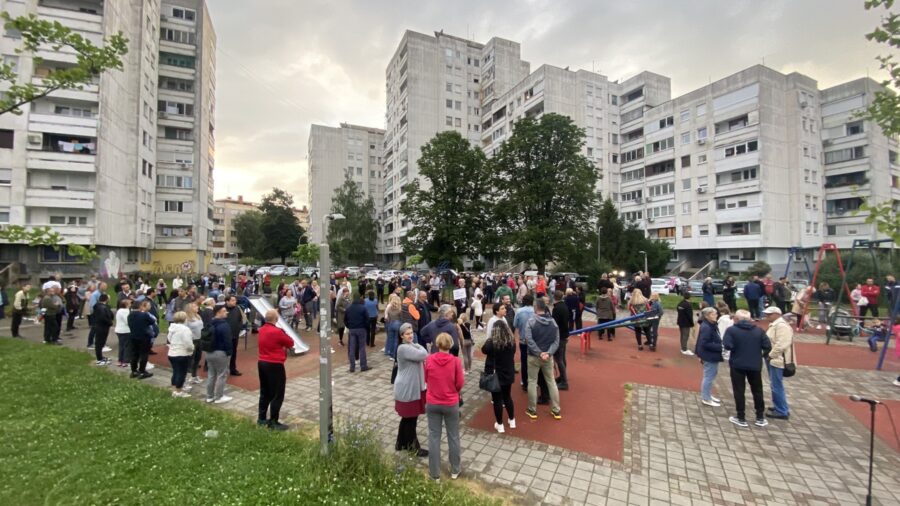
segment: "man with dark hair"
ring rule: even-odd
[[[567,372],[566,365],[566,347],[568,339],[568,332],[570,320],[570,312],[568,306],[564,300],[564,293],[560,290],[556,290],[554,294],[554,305],[552,311],[552,317],[556,324],[559,331],[559,344],[557,349],[553,356],[559,375],[556,379],[557,386],[559,390],[568,390]]]
[[[28,306],[29,302],[28,298],[31,287],[30,283],[25,283],[15,295],[13,301],[11,329],[12,338],[20,338],[19,331],[21,323],[28,310]]]
[[[114,315],[108,305],[109,296],[102,292],[92,310],[92,331],[94,332],[96,365],[101,366],[108,365],[109,360],[103,356],[103,352],[108,336],[110,328],[114,325],[115,321]]]
[[[131,342],[130,344],[131,352],[131,378],[145,379],[153,376],[153,374],[146,371],[149,353],[152,341],[155,335],[156,318],[149,313],[151,305],[149,300],[144,300],[140,304],[137,310],[131,312],[128,316],[128,323]]]
[[[240,335],[244,322],[244,314],[242,308],[237,303],[237,297],[231,294],[226,300],[226,307],[227,311],[226,320],[229,326],[232,342],[232,352],[230,358],[230,370],[229,374],[233,376],[240,376],[243,374],[237,370],[236,363],[237,349]]]
[[[428,301],[428,292],[421,290],[418,293],[418,299],[415,305],[417,310],[419,313],[419,317],[417,321],[417,325],[418,329],[423,329],[431,320],[431,314],[434,309],[430,305]]]
[[[765,407],[761,372],[763,363],[763,357],[767,357],[772,347],[766,332],[754,324],[748,311],[741,309],[736,312],[734,316],[735,323],[724,332],[723,347],[729,354],[728,360],[735,403],[736,415],[730,418],[731,422],[742,427],[748,426],[745,416],[745,385],[749,382],[751,393],[753,398],[756,417],[756,425],[762,427],[768,425],[764,411]]]
[[[528,406],[526,413],[532,420],[537,418],[536,404],[538,376],[544,377],[549,393],[551,405],[551,415],[557,420],[561,419],[559,392],[553,376],[553,357],[558,348],[560,331],[550,313],[545,299],[538,297],[534,303],[534,315],[529,319],[525,329],[525,340],[527,348],[528,381]]]
[[[360,370],[364,372],[370,369],[367,364],[366,348],[366,344],[368,332],[368,313],[364,304],[360,293],[355,293],[352,297],[352,303],[347,309],[345,315],[345,324],[349,331],[348,345],[349,369],[351,373],[355,372],[357,355],[359,358],[360,366]]]

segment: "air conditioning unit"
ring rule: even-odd
[[[647,219],[647,222],[650,223],[654,222],[655,220],[655,218],[651,216],[650,215]]]
[[[698,187],[697,189],[697,193],[700,194],[706,193],[706,187]]]
[[[652,202],[652,198],[648,196],[644,198],[644,202],[648,203]]]
[[[159,111],[158,113],[158,117],[163,119],[167,119],[168,117],[168,113],[164,111]]]
[[[828,139],[824,140],[823,141],[823,147],[830,147],[833,143],[833,141]]]
[[[698,138],[697,141],[698,144],[703,145],[706,143],[706,138]]]
[[[43,138],[42,134],[38,134],[30,133],[28,136],[28,147],[36,147],[40,148],[43,143]]]
[[[643,203],[643,199],[639,197],[639,198],[634,199],[635,203],[639,205]]]
[[[165,15],[161,15],[160,17],[161,21],[168,21],[168,16]]]

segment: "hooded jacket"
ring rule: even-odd
[[[456,357],[447,353],[433,353],[426,359],[425,364],[426,400],[427,404],[453,406],[459,406],[459,394],[464,384],[464,376],[461,361]]]
[[[218,318],[212,320],[213,334],[213,351],[224,351],[229,356],[233,354],[231,329],[229,323],[226,319]]]
[[[725,331],[724,336],[724,348],[731,351],[729,362],[730,368],[743,370],[762,371],[762,360],[771,350],[771,343],[765,332],[748,320],[740,320]]]
[[[703,362],[719,362],[723,361],[722,352],[722,341],[719,333],[718,326],[714,323],[704,320],[700,325],[696,346],[695,353]]]
[[[529,320],[526,326],[525,335],[525,339],[528,350],[528,354],[534,356],[539,356],[543,353],[554,354],[559,346],[559,335],[560,331],[556,323],[550,315],[546,313],[542,314],[536,314]]]
[[[441,333],[446,332],[453,338],[454,344],[454,348],[459,348],[460,336],[458,330],[458,326],[453,322],[445,318],[441,317],[425,326],[419,333],[419,344],[425,347],[431,344],[431,353],[437,353],[437,347],[433,344],[436,337]]]

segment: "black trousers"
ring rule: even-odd
[[[279,420],[280,410],[285,396],[286,374],[284,364],[258,361],[258,369],[260,384],[260,396],[258,420],[268,420],[276,424]]]
[[[12,337],[20,337],[19,332],[22,320],[23,320],[24,312],[20,310],[13,310],[12,314],[11,329],[11,333]]]
[[[236,361],[238,345],[240,338],[232,338],[232,344],[233,352],[230,358],[230,373],[233,374],[237,370],[236,365]]]
[[[368,330],[367,343],[369,347],[375,347],[375,337],[377,328],[376,324],[377,320],[377,317],[370,317],[368,322],[369,324]]]
[[[638,325],[634,325],[634,331],[637,344],[640,348],[643,344],[642,339],[642,333],[649,338],[648,334],[647,329]]]
[[[615,328],[605,328],[607,329],[602,329],[598,331],[598,338],[602,340],[604,332],[605,332],[609,341],[615,336]],[[607,323],[613,321],[613,319],[603,318],[605,319],[598,319],[597,322],[599,324]]]
[[[750,384],[750,388],[753,399],[756,418],[760,419],[764,418],[765,405],[763,391],[763,386],[761,374],[759,370],[755,371],[742,369],[731,368],[730,373],[731,380],[736,409],[736,415],[740,420],[745,420],[745,381]]]
[[[44,317],[44,342],[51,342],[58,340],[59,332],[59,320],[56,315],[50,315]]]
[[[66,331],[74,329],[74,322],[76,318],[77,314],[77,310],[71,310],[69,312],[68,310],[67,321]]]
[[[197,376],[197,371],[201,362],[202,355],[202,351],[199,340],[193,340],[194,350],[191,363],[190,372],[192,376]]]
[[[94,329],[94,333],[95,355],[97,361],[103,360],[103,348],[106,344],[110,328],[108,327],[99,327]]]
[[[726,303],[733,316],[734,313],[737,309],[736,300],[733,294],[730,296],[723,296],[723,299],[725,303]]]
[[[870,304],[865,306],[861,306],[859,311],[860,316],[865,316],[869,312],[874,317],[879,317],[878,308],[874,303],[870,302]]]
[[[64,316],[62,312],[61,312],[56,315],[56,322],[54,339],[59,341],[62,327],[63,318]]]
[[[411,417],[407,418],[401,418],[399,425],[396,443],[395,444],[395,450],[400,451],[418,451],[421,447],[417,437],[416,427],[418,417]]]
[[[507,384],[505,385],[500,385],[500,392],[492,393],[493,407],[496,423],[501,424],[503,421],[502,415],[504,406],[506,408],[508,419],[515,419],[514,410],[514,404],[511,395],[511,384]]]
[[[428,299],[429,305],[433,307],[440,307],[440,291],[436,290],[430,290],[429,292]]]
[[[132,337],[130,345],[130,364],[132,373],[142,373],[146,372],[146,367],[151,347],[151,341],[145,338],[136,338]]]
[[[558,384],[567,384],[567,374],[566,351],[568,338],[559,340],[559,345],[553,357],[557,367],[559,374],[557,381]]]

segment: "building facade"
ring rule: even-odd
[[[93,266],[84,266],[64,251],[47,247],[33,248],[21,245],[0,245],[0,260],[21,262],[31,275],[40,276],[58,272],[80,274],[95,270],[110,275],[154,266],[156,251],[170,248],[156,224],[168,223],[160,217],[158,198],[168,186],[168,178],[158,179],[165,164],[158,161],[161,151],[169,153],[169,148],[157,144],[161,118],[156,114],[161,76],[165,75],[160,26],[167,7],[156,0],[115,2],[108,0],[29,0],[2,2],[2,8],[13,16],[29,14],[67,26],[96,44],[120,31],[130,40],[122,71],[109,71],[83,89],[55,92],[23,107],[23,115],[3,114],[0,118],[0,223],[27,226],[49,226],[62,235],[63,243],[94,244],[102,257]],[[16,53],[22,42],[17,34],[7,31],[0,42],[4,60],[14,64],[21,83],[36,80],[76,62],[72,51],[44,49],[35,52],[40,62]],[[169,259],[171,263],[200,265],[208,248],[205,231],[203,240],[177,246],[190,253]],[[205,4],[197,2],[195,22],[210,45],[205,51],[212,57],[216,40]],[[180,224],[200,230],[207,226],[206,209],[201,215],[192,215]],[[207,172],[202,179],[191,174],[179,180],[183,188],[187,179],[212,186]],[[213,193],[208,189],[192,192],[191,201],[201,202]],[[213,116],[196,114],[211,124]]]
[[[383,192],[383,176],[382,153],[384,142],[384,130],[343,123],[338,128],[312,124],[308,141],[308,201],[310,205],[309,212],[301,222],[305,222],[310,243],[323,243],[322,218],[331,212],[332,200],[335,191],[349,178],[358,184],[364,195],[373,197],[377,217],[382,214]]]
[[[213,263],[222,264],[237,263],[240,259],[242,251],[237,240],[234,222],[238,217],[246,212],[259,209],[258,204],[244,200],[243,196],[239,195],[236,199],[228,198],[215,200],[215,204],[213,217],[212,248]],[[308,232],[309,220],[309,209],[304,205],[302,208],[294,208],[293,213],[304,230]]]

